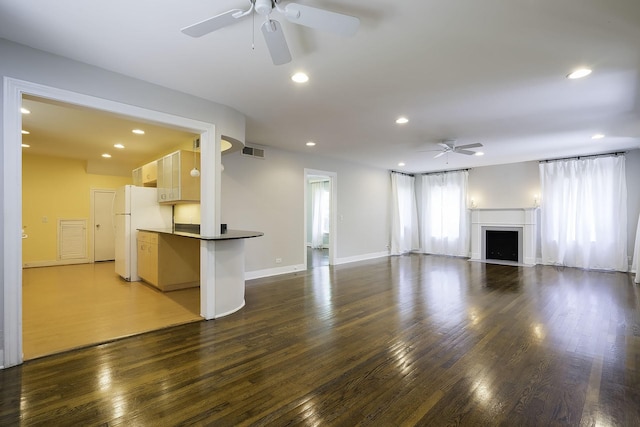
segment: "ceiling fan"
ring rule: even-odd
[[[281,0],[248,0],[250,4],[249,10],[233,9],[181,29],[184,34],[194,37],[200,37],[230,25],[254,12],[264,17],[265,21],[260,28],[264,37],[274,65],[282,65],[291,61],[291,56],[280,23],[271,17],[271,13],[275,10],[281,14],[290,22],[316,29],[327,31],[343,36],[354,36],[359,26],[359,19],[352,16],[294,3],[281,4]]]
[[[435,150],[421,150],[424,151],[439,151],[433,158],[438,158],[446,154],[451,153],[456,153],[468,155],[475,155],[479,152],[468,150],[474,148],[482,147],[483,145],[480,143],[476,143],[457,146],[455,145],[456,141],[454,140],[446,140],[437,144],[442,148]]]

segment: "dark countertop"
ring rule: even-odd
[[[162,229],[140,228],[137,230],[164,234],[168,234],[178,236],[203,240],[227,240],[251,238],[263,236],[264,233],[255,231],[235,230],[227,230],[226,233],[213,236],[203,236],[198,233],[179,231],[175,231],[170,228]]]

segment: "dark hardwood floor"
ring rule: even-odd
[[[328,249],[315,249],[307,246],[307,268],[310,269],[320,267],[328,266],[329,262]]]
[[[250,281],[247,285],[245,308],[231,316],[213,321],[187,324],[28,362],[21,366],[0,371],[0,425],[66,425],[153,426],[198,425],[232,426],[245,425],[393,426],[408,425],[487,425],[526,426],[569,425],[640,426],[640,290],[628,275],[539,266],[530,268],[476,263],[454,258],[413,255],[314,269],[307,272]]]

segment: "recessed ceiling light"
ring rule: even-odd
[[[111,158],[112,156],[110,154],[106,153],[101,155],[103,156],[101,157],[106,158]]]
[[[30,110],[26,109],[27,108],[22,107],[20,110],[22,114],[29,114],[31,113]]]
[[[302,72],[298,72],[291,76],[291,78],[292,80],[297,83],[304,83],[308,82],[309,78],[308,75]]]
[[[398,165],[400,167],[404,167],[406,164],[403,162],[399,162]]]
[[[484,154],[484,152],[478,151],[479,152],[475,152],[475,156],[483,156]]]
[[[400,117],[395,121],[397,125],[398,124],[405,124],[409,122],[408,118],[404,117]]]
[[[31,133],[30,132],[25,130],[21,130],[21,132],[23,135],[27,135]]]
[[[598,133],[596,134],[595,134],[590,138],[595,139],[602,139],[606,136],[604,134]]]
[[[312,141],[308,141],[306,144],[306,146],[307,146],[311,147],[316,145],[316,143]]]
[[[139,129],[136,129],[132,130],[132,133],[136,134],[141,135],[145,134],[144,130]]]
[[[21,144],[21,147],[26,148],[30,148],[30,145],[28,144]]]
[[[124,149],[126,147],[122,144],[118,143],[116,144],[114,144],[114,148],[120,149]]]
[[[579,68],[567,75],[567,78],[572,79],[577,79],[585,77],[591,74],[592,70],[587,68]]]

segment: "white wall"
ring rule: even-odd
[[[245,117],[234,109],[199,98],[74,61],[0,39],[0,76],[12,78],[131,105],[214,124],[218,133],[241,141],[245,140]],[[0,317],[0,366],[4,365],[4,341],[5,340],[4,311]],[[5,232],[4,228],[5,210],[11,207],[3,206],[0,215],[0,236],[4,242]],[[4,200],[4,187],[19,183],[5,182],[3,170],[2,184],[0,197]],[[3,130],[1,137],[4,144],[3,104],[0,104],[0,126]],[[0,307],[4,307],[4,280],[0,288]],[[0,273],[4,276],[4,261],[0,261]],[[0,97],[4,99],[4,85],[0,89]],[[4,250],[0,247],[0,260],[4,259]],[[0,160],[4,165],[4,157]]]
[[[627,178],[627,191],[628,195],[627,202],[628,218],[627,216],[628,232],[628,255],[631,260],[633,254],[636,230],[640,213],[640,148],[627,153],[625,162],[625,166]]]
[[[222,222],[227,223],[229,228],[263,231],[264,237],[246,240],[246,269],[249,277],[297,270],[304,262],[306,237],[304,227],[304,206],[305,168],[337,173],[337,220],[335,237],[337,241],[335,257],[337,263],[370,258],[387,254],[390,231],[388,209],[390,198],[389,171],[331,159],[265,147],[265,159],[259,159],[243,156],[238,152],[223,156],[224,170],[222,174]],[[282,258],[282,264],[276,264],[275,258]]]
[[[469,198],[474,200],[478,208],[521,208],[534,206],[534,197],[540,194],[539,170],[537,161],[527,162],[474,168],[469,170],[468,192]]]

